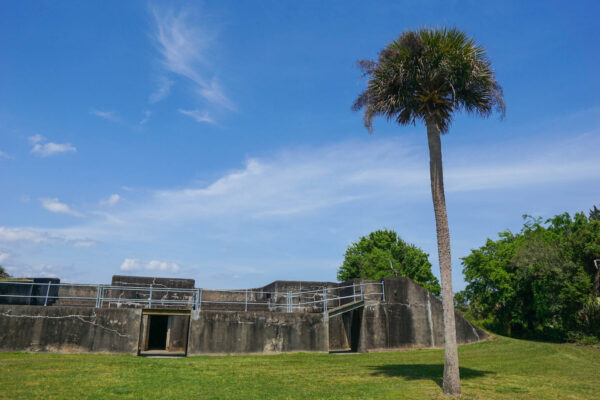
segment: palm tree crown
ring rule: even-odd
[[[417,119],[426,122],[427,117],[436,123],[442,134],[447,132],[452,119],[453,112],[462,109],[469,113],[488,116],[494,111],[499,111],[503,117],[505,110],[502,89],[497,82],[484,48],[462,32],[454,28],[429,29],[424,28],[414,32],[407,31],[381,51],[378,61],[362,60],[358,62],[365,76],[369,76],[368,87],[359,95],[352,108],[357,111],[364,108],[364,123],[371,133],[373,117],[380,115],[395,120],[402,125],[414,123]]]

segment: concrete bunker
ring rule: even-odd
[[[195,280],[144,277],[114,276],[110,284],[90,285],[61,283],[57,280],[38,282],[32,279],[7,283],[0,281],[0,351],[87,352],[106,352],[145,355],[178,355],[252,353],[258,354],[292,352],[366,352],[399,349],[442,347],[444,343],[442,307],[440,300],[407,278],[385,278],[379,281],[354,280],[338,283],[329,282],[277,281],[260,288],[229,290],[212,290],[195,287]],[[487,334],[456,313],[457,342],[463,344],[485,339]]]

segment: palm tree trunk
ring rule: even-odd
[[[444,394],[451,396],[458,396],[461,392],[456,335],[452,284],[450,240],[444,190],[441,145],[440,130],[433,119],[428,118],[426,122],[430,157],[430,169],[431,189],[435,216],[442,290],[443,318],[444,322],[445,356],[443,386]]]

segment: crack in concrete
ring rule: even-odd
[[[7,317],[14,318],[22,318],[45,319],[61,319],[74,318],[80,321],[105,330],[116,334],[121,337],[125,337],[130,338],[130,335],[123,334],[115,329],[108,328],[100,324],[96,323],[97,316],[95,312],[90,316],[91,320],[86,320],[84,315],[73,314],[69,315],[61,316],[32,315],[17,315],[9,313],[0,313],[0,315]]]

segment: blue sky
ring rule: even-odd
[[[448,209],[452,243],[455,290],[464,288],[459,258],[505,229],[519,230],[524,213],[545,217],[588,209],[600,202],[600,79],[596,68],[600,64],[596,2],[499,2],[492,5],[474,1],[304,2],[91,2],[9,1],[0,3],[0,263],[13,275],[59,276],[63,281],[108,283],[113,273],[194,278],[201,288],[256,287],[277,279],[334,280],[347,245],[379,227],[392,229],[430,254],[434,273],[439,276],[433,213],[429,188],[426,134],[423,125],[400,127],[381,119],[375,122],[375,134],[369,135],[350,106],[365,84],[355,63],[358,59],[375,58],[379,50],[405,30],[428,26],[458,26],[486,46],[505,94],[507,117],[483,120],[458,114],[443,142]]]

